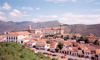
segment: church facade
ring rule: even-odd
[[[41,33],[49,35],[57,34],[61,34],[62,35],[64,31],[63,29],[63,25],[62,24],[58,27],[51,27],[39,29],[31,29],[31,26],[29,24],[28,29],[22,31],[29,31],[27,32],[38,34],[36,33]]]

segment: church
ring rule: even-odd
[[[38,29],[31,29],[31,26],[29,24],[28,29],[22,31],[27,31],[31,33],[38,34],[36,33],[41,33],[49,35],[57,34],[61,34],[62,35],[64,31],[63,29],[63,25],[61,24],[60,26],[56,27],[50,27]]]

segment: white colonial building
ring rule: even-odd
[[[6,35],[6,42],[17,42],[21,44],[25,44],[23,43],[29,41],[29,39],[30,33],[26,31],[21,31],[19,32],[13,32]]]

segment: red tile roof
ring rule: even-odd
[[[36,42],[36,45],[46,45],[46,42],[42,40],[40,40]]]
[[[6,37],[6,35],[0,35],[0,37]]]
[[[100,53],[100,49],[96,49],[96,51],[99,55]]]
[[[91,51],[87,49],[86,50],[85,48],[84,53],[91,53]]]
[[[13,32],[6,35],[24,35],[31,34],[29,32],[25,31],[21,31],[17,32]]]
[[[58,46],[56,44],[58,43],[55,42],[51,42],[50,48],[56,48]]]
[[[62,42],[64,45],[71,45],[73,43],[66,41]]]
[[[72,47],[72,52],[78,52],[78,47]]]
[[[61,28],[59,27],[51,27],[47,28],[42,29],[44,30],[57,30]]]
[[[23,38],[24,40],[28,40],[30,38]]]

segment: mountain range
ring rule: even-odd
[[[0,33],[14,31],[19,31],[24,29],[28,29],[28,25],[31,25],[31,28],[34,29],[40,28],[51,27],[60,25],[60,24],[57,20],[53,21],[39,22],[35,23],[31,21],[25,21],[19,22],[7,21],[8,22],[2,21],[0,19]]]
[[[94,35],[99,37],[100,35],[100,27],[99,29],[100,25],[100,24],[88,25],[81,24],[77,25],[79,24],[73,25],[66,25],[68,24],[64,25],[64,33],[79,33],[83,35],[89,35],[91,33],[95,34]]]
[[[32,29],[42,28],[49,27],[59,26],[61,23],[56,20],[52,21],[40,22],[35,23],[31,21],[24,21],[20,22],[6,21],[8,22],[2,21],[0,19],[0,33],[12,31],[20,31],[18,30],[28,29],[28,25],[31,25]],[[100,36],[100,24],[89,25],[81,24],[67,25],[69,24],[63,24],[64,28],[64,33],[79,33],[83,35],[87,35],[91,33],[92,33],[97,36]]]

